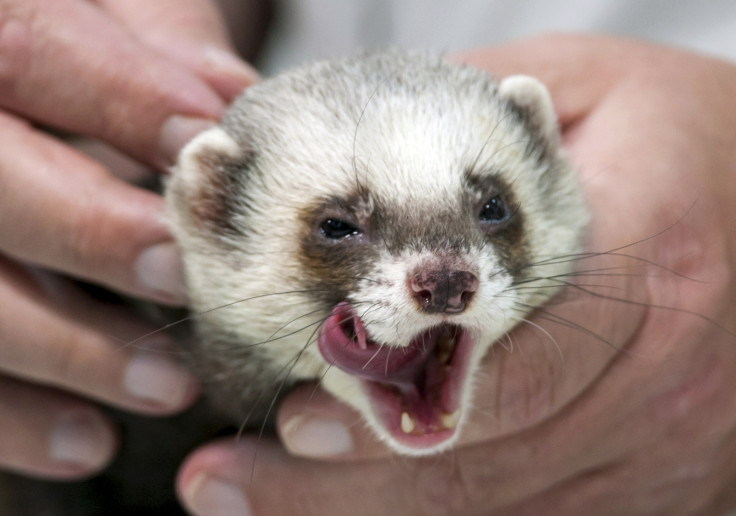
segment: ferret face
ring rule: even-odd
[[[481,71],[447,65],[436,58],[394,52],[314,65],[270,80],[248,90],[232,107],[221,126],[201,134],[186,147],[166,190],[172,229],[183,250],[189,294],[198,322],[201,344],[194,348],[194,360],[220,403],[238,415],[247,414],[255,403],[268,403],[284,384],[318,378],[325,389],[358,410],[379,436],[400,453],[419,455],[446,450],[456,440],[471,405],[473,379],[488,348],[555,291],[553,276],[567,272],[567,264],[553,258],[577,252],[585,215],[575,176],[559,153],[555,119],[546,90],[534,79],[515,76],[497,84]],[[516,288],[525,283],[539,288]]]

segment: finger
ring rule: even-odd
[[[646,403],[642,421],[649,424],[649,431],[655,436],[642,439],[640,432],[624,430],[621,434],[633,445],[630,453],[623,452],[618,459],[590,470],[585,470],[555,485],[538,496],[507,509],[509,514],[595,514],[604,506],[607,514],[721,514],[733,501],[733,490],[727,498],[715,492],[731,474],[736,443],[733,438],[734,402],[729,390],[718,381],[724,372],[733,370],[734,352],[729,352],[727,357],[694,360],[688,372]],[[621,423],[626,430],[641,424],[630,418],[624,418]],[[715,439],[702,438],[704,426],[708,428],[707,433]],[[714,503],[723,505],[718,511],[712,507]],[[652,432],[651,428],[661,428],[663,432]],[[727,360],[731,364],[719,366]],[[667,374],[660,369],[656,374]],[[730,415],[723,418],[714,414]]]
[[[145,0],[135,0],[124,2],[112,0],[97,0],[98,4],[120,20],[142,41],[183,64],[212,86],[226,101],[231,101],[246,87],[257,80],[257,74],[254,69],[238,58],[232,48],[222,15],[211,0],[162,0],[153,3]],[[240,20],[242,30],[248,30],[247,26],[248,20]]]
[[[635,63],[650,63],[657,47],[640,47],[635,41],[628,42],[618,39],[569,34],[558,34],[526,39],[492,47],[455,53],[448,58],[452,61],[466,63],[486,70],[497,76],[524,74],[535,76],[544,82],[550,90],[562,126],[573,123],[590,111],[593,107],[620,78],[623,73],[632,73]],[[570,77],[585,77],[585,80],[571,80]]]
[[[92,301],[53,280],[45,280],[45,285],[26,271],[3,260],[0,264],[0,296],[3,300],[3,309],[0,314],[0,372],[19,379],[58,388],[125,409],[152,414],[170,414],[190,405],[197,393],[197,383],[166,351],[173,344],[162,336],[148,341],[149,347],[124,346],[114,336],[144,335],[151,329],[123,312]]]
[[[51,138],[8,116],[0,114],[0,137],[6,147],[14,151],[0,153],[0,251],[15,258],[104,284],[131,294],[143,296],[169,303],[184,302],[179,254],[163,221],[163,200],[158,196],[131,186],[115,178],[96,163]]]
[[[349,514],[354,515],[411,514],[425,514],[412,508],[411,493],[405,491],[397,497],[397,490],[389,484],[396,479],[385,475],[384,464],[376,462],[356,463],[329,463],[317,464],[291,457],[273,441],[268,439],[254,440],[247,439],[238,444],[230,440],[213,444],[201,449],[188,459],[178,475],[177,490],[184,505],[191,513],[199,515],[214,514],[288,515],[293,514]]]
[[[424,459],[380,460],[357,462],[314,462],[290,456],[271,439],[248,439],[237,443],[231,440],[215,443],[200,449],[187,459],[178,476],[177,491],[186,508],[196,515],[219,514],[284,515],[299,514],[341,515],[450,514],[492,514],[494,510],[510,504],[529,494],[543,492],[557,477],[547,478],[528,471],[529,461],[546,460],[533,454],[530,447],[513,446],[504,450],[499,445],[491,451],[481,448],[460,452],[456,455]],[[513,473],[514,482],[505,476],[515,469],[508,465],[513,460],[523,461],[529,478],[520,481]],[[501,452],[497,458],[492,451]]]
[[[127,156],[113,147],[101,141],[83,137],[77,138],[71,138],[65,139],[65,143],[89,157],[101,165],[116,177],[128,183],[136,185],[146,185],[153,184],[161,178],[155,171]]]
[[[204,120],[218,120],[224,109],[224,102],[208,85],[181,66],[140,42],[126,29],[95,5],[74,0],[9,2],[2,1],[3,15],[2,48],[7,57],[0,79],[0,105],[47,124],[70,131],[103,139],[144,162],[162,167],[168,166],[182,145],[204,127]]]
[[[177,489],[187,508],[196,514],[211,514],[230,509],[232,513],[265,514],[391,514],[507,514],[510,507],[546,494],[562,507],[576,507],[563,487],[573,485],[575,480],[606,473],[611,465],[622,464],[627,458],[638,457],[650,464],[662,465],[656,458],[677,456],[677,450],[688,449],[698,418],[733,405],[733,399],[720,388],[721,372],[714,372],[708,359],[693,365],[695,372],[685,383],[651,397],[642,395],[639,391],[645,379],[653,376],[649,361],[632,364],[628,356],[611,365],[611,375],[590,389],[591,394],[578,401],[575,407],[534,428],[511,437],[459,449],[449,454],[421,459],[396,459],[344,462],[317,462],[291,457],[274,442],[265,439],[221,442],[202,448],[189,458],[179,474]],[[599,482],[581,487],[599,494]],[[655,449],[677,431],[680,438]],[[657,452],[654,458],[643,455]]]
[[[314,385],[309,384],[298,387],[286,397],[279,408],[277,423],[278,432],[282,442],[289,452],[294,455],[315,458],[344,460],[358,458],[381,457],[389,455],[392,451],[377,440],[374,435],[366,426],[360,414]]]
[[[0,467],[23,474],[61,480],[79,479],[99,471],[110,462],[117,448],[117,437],[113,428],[100,412],[89,405],[64,394],[0,377],[0,420],[2,424],[0,435]]]

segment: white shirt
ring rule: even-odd
[[[513,39],[549,31],[582,31],[613,34],[653,40],[690,49],[736,61],[736,0],[451,0],[283,0],[281,12],[270,38],[262,67],[271,72],[309,60],[345,55],[357,50],[395,45],[399,47],[447,51],[486,46]]]

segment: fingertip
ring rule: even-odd
[[[176,306],[182,306],[186,304],[186,297],[183,278],[183,268],[179,248],[174,242],[166,241],[153,244],[141,251],[133,266],[139,285],[154,299],[165,304]]]
[[[154,42],[158,49],[185,66],[191,69],[216,91],[227,103],[235,99],[245,88],[260,80],[258,72],[228,48],[211,44],[198,44],[186,41],[178,41],[173,44],[171,39]]]
[[[115,428],[102,414],[95,410],[79,409],[60,413],[49,433],[48,444],[48,458],[60,469],[58,476],[69,479],[78,479],[90,476],[100,471],[110,463],[118,448],[118,437]]]
[[[200,0],[160,0],[154,3],[137,0],[118,2],[111,0],[99,0],[108,12],[119,19],[142,41],[162,55],[179,63],[199,77],[223,99],[229,102],[247,86],[258,80],[258,74],[233,51],[225,19],[215,2],[204,2]],[[242,19],[238,27],[254,21],[251,19]]]
[[[93,405],[54,389],[49,389],[0,376],[0,420],[2,427],[0,434],[0,469],[7,469],[23,475],[52,480],[82,480],[100,472],[111,462],[117,451],[119,444],[118,429],[101,410]]]
[[[236,80],[244,87],[252,84],[260,79],[258,72],[255,69],[232,52],[215,46],[205,46],[202,52],[206,62],[213,71],[229,76]]]
[[[177,362],[160,353],[153,351],[149,349],[138,351],[131,356],[125,368],[122,378],[123,388],[126,393],[140,402],[145,403],[145,411],[153,415],[169,415],[180,411],[191,405],[198,396],[200,389],[200,384],[194,376]]]
[[[249,470],[248,465],[254,461],[258,445],[247,440],[237,443],[231,439],[216,441],[195,451],[186,459],[177,476],[176,483],[176,490],[179,498],[188,511],[194,514],[251,514],[249,503],[241,486],[242,476]]]
[[[201,473],[192,478],[181,493],[181,499],[186,508],[193,514],[216,516],[236,515],[248,516],[252,514],[249,502],[238,485],[218,477]]]
[[[158,147],[158,155],[157,159],[159,168],[166,170],[176,162],[179,153],[184,146],[198,134],[210,128],[217,123],[211,119],[183,116],[184,115],[174,114],[164,121],[160,128]]]
[[[260,76],[255,69],[230,52],[216,47],[205,47],[204,52],[206,70],[204,74],[205,78],[227,102],[233,101],[244,89],[260,80]]]
[[[298,414],[286,420],[280,427],[279,434],[287,450],[294,455],[307,457],[322,458],[345,456],[351,454],[355,448],[352,435],[346,425],[338,420],[304,414]]]
[[[306,385],[296,389],[282,402],[277,419],[277,430],[283,445],[290,454],[305,458],[328,460],[350,460],[381,457],[391,454],[389,450],[379,441],[365,424],[362,418],[355,410],[340,402],[329,394],[311,385]]]

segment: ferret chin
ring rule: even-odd
[[[250,414],[262,419],[275,396],[295,382],[317,378],[327,391],[357,409],[377,435],[400,454],[423,455],[446,450],[458,439],[472,402],[473,381],[490,346],[554,293],[560,276],[569,272],[570,260],[558,259],[578,252],[587,217],[576,175],[560,150],[558,128],[549,95],[541,83],[527,76],[512,76],[497,82],[480,70],[447,64],[437,56],[392,51],[309,65],[251,86],[230,108],[221,125],[198,136],[183,151],[165,191],[170,225],[183,251],[188,292],[199,331],[190,361],[208,386],[211,398],[240,421]]]

